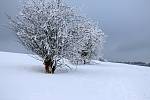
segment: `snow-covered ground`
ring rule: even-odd
[[[68,72],[58,72],[54,75],[46,74],[44,72],[42,62],[37,61],[29,56],[25,54],[10,53],[4,52],[0,52],[0,100],[150,100],[150,68],[146,67],[129,65],[122,64],[118,64],[106,62],[97,62],[96,64],[86,65],[82,65],[78,66],[73,69]]]

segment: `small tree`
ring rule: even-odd
[[[52,1],[44,0],[28,0],[23,6],[23,7],[19,14],[13,20],[10,16],[9,18],[11,23],[11,28],[15,31],[17,36],[22,44],[29,50],[30,50],[37,55],[42,59],[45,65],[45,68],[46,72],[50,73],[54,73],[54,72],[58,67],[62,67],[63,63],[58,63],[64,58],[65,58],[73,62],[79,62],[85,60],[84,56],[83,51],[84,50],[88,51],[88,57],[85,59],[91,60],[93,55],[97,49],[96,49],[98,45],[102,40],[99,39],[103,37],[102,32],[98,30],[99,29],[95,27],[95,25],[85,18],[81,17],[72,9],[60,0],[50,0]]]
[[[64,51],[71,51],[67,57],[72,58],[70,59],[73,63],[78,64],[85,64],[91,61],[91,59],[98,59],[100,55],[101,57],[102,55],[102,53],[101,52],[103,48],[104,38],[104,34],[100,28],[99,29],[98,25],[88,19],[87,18],[78,16],[77,20],[73,24],[73,26],[71,26],[68,32],[69,38],[68,38],[66,43],[65,44],[69,47],[65,47],[65,49],[69,49]],[[69,45],[70,44],[72,45]]]

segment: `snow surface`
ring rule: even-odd
[[[57,72],[55,75],[45,74],[42,62],[37,61],[29,56],[25,54],[21,54],[4,52],[0,52],[0,100],[150,100],[150,68],[141,66],[128,65],[124,64],[120,64],[105,62],[98,62],[97,60],[95,64],[87,65],[81,65],[76,67],[72,66],[74,68],[68,72]]]

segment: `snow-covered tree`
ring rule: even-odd
[[[67,51],[66,54],[69,54],[65,57],[69,57],[72,62],[76,64],[83,64],[90,62],[91,59],[98,59],[101,55],[102,57],[102,53],[104,38],[104,34],[100,28],[99,28],[97,24],[96,24],[90,20],[84,17],[77,16],[75,23],[73,23],[68,31],[68,39],[65,40],[68,41],[64,44],[67,44],[64,46],[69,46],[64,48],[69,50],[64,50]]]
[[[30,0],[26,1],[18,15],[14,18],[9,17],[11,24],[11,28],[15,31],[17,36],[22,44],[29,50],[30,50],[37,55],[42,59],[45,65],[45,68],[46,72],[50,73],[54,73],[55,69],[63,66],[62,62],[58,63],[64,58],[69,60],[72,62],[77,63],[81,62],[80,63],[88,61],[96,57],[97,53],[101,48],[103,41],[104,34],[102,32],[98,27],[86,18],[82,17],[81,17],[70,7],[66,5],[63,1],[59,0]]]

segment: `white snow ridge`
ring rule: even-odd
[[[49,74],[45,74],[42,62],[39,62],[29,56],[25,54],[10,53],[4,52],[0,52],[0,100],[150,100],[150,67],[137,66],[122,64],[118,64],[106,62],[100,62],[96,61],[96,64],[85,65],[81,65],[76,67],[72,65],[73,69],[68,72],[57,72],[53,75]]]

